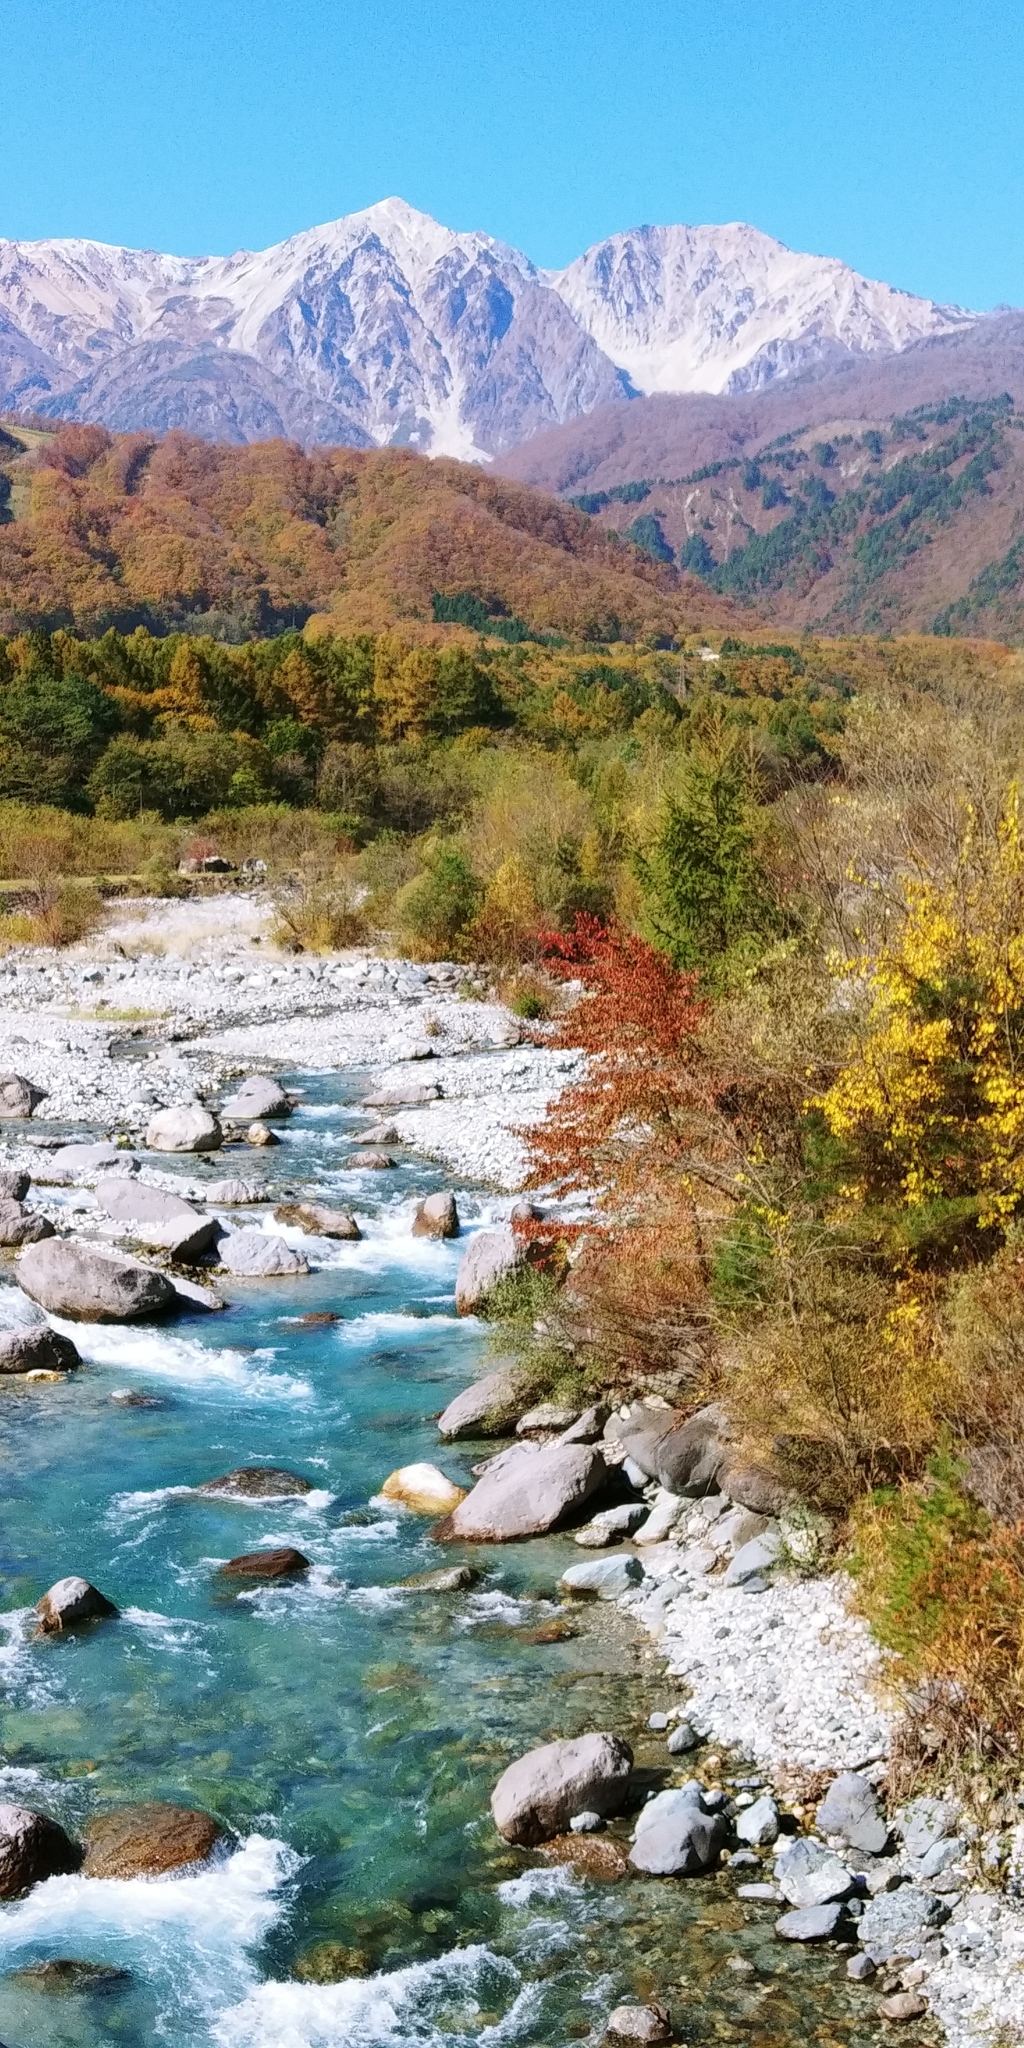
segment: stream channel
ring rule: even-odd
[[[647,1733],[647,1714],[672,1700],[653,1655],[614,1608],[578,1608],[569,1640],[540,1642],[560,1569],[579,1554],[568,1538],[464,1553],[484,1574],[474,1591],[425,1597],[391,1590],[404,1575],[461,1557],[433,1546],[424,1522],[374,1498],[389,1470],[439,1453],[431,1417],[480,1369],[487,1331],[453,1312],[458,1247],[411,1237],[413,1199],[447,1182],[437,1168],[400,1150],[395,1173],[352,1171],[344,1163],[359,1123],[359,1078],[294,1076],[306,1093],[275,1151],[244,1155],[246,1177],[265,1176],[269,1196],[317,1194],[355,1207],[364,1241],[310,1246],[319,1267],[306,1278],[221,1283],[229,1312],[162,1326],[73,1327],[86,1367],[64,1383],[0,1389],[3,1484],[0,1644],[0,1796],[48,1809],[71,1831],[102,1807],[154,1798],[209,1808],[232,1832],[233,1848],[200,1874],[154,1882],[54,1878],[0,1910],[0,2040],[9,2048],[199,2048],[442,2048],[598,2042],[609,2009],[625,1996],[665,1997],[683,2042],[858,2048],[878,2039],[873,2000],[845,1981],[843,1957],[787,1948],[772,1934],[776,1908],[736,1901],[734,1880],[592,1882],[501,1843],[488,1816],[489,1790],[506,1763],[538,1741],[604,1727],[628,1737],[641,1765],[665,1772],[664,1739]],[[68,1572],[84,1573],[120,1606],[121,1619],[60,1639],[33,1640],[35,1599]],[[305,1580],[225,1592],[216,1567],[240,1551],[293,1544],[314,1563]],[[241,1464],[281,1465],[313,1482],[306,1497],[231,1502],[190,1489]],[[90,1982],[56,1990],[24,1971],[61,1957],[109,1967]],[[486,1190],[457,1191],[465,1227],[489,1220]],[[191,1178],[239,1170],[227,1156],[180,1162]],[[0,1322],[23,1320],[23,1297],[0,1288]],[[439,1454],[452,1477],[469,1479],[458,1447]],[[131,1387],[155,1404],[129,1407],[113,1398]],[[302,1325],[299,1317],[333,1310],[335,1325]]]

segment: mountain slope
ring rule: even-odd
[[[956,330],[972,317],[865,280],[836,260],[796,255],[751,227],[642,228],[599,245],[559,274],[543,272],[521,253],[482,233],[454,233],[395,198],[269,248],[225,257],[181,258],[82,241],[0,242],[0,406],[127,429],[181,428],[236,442],[284,435],[354,445],[404,445],[473,461],[499,455],[543,431],[607,407],[624,412],[637,391],[756,388],[819,361],[902,350],[923,336]]]
[[[535,634],[554,633],[574,638],[670,641],[698,625],[729,624],[741,613],[694,580],[623,545],[574,508],[470,465],[428,460],[407,450],[328,450],[309,455],[279,440],[251,447],[216,445],[175,432],[159,442],[144,434],[114,437],[101,427],[66,425],[31,452],[23,452],[13,427],[0,437],[0,633],[44,623],[89,632],[145,624],[158,632],[178,627],[235,639],[301,624],[316,612],[347,633],[413,626],[436,638],[434,596],[473,593],[499,633],[511,617]]]

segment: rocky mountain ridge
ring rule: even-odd
[[[392,198],[265,250],[222,257],[181,258],[80,240],[0,243],[0,408],[103,423],[119,431],[178,428],[238,443],[283,435],[307,442],[406,446],[477,461],[500,455],[537,433],[648,392],[753,391],[818,364],[889,355],[972,324],[973,316],[864,279],[837,260],[798,255],[751,227],[643,227],[598,244],[561,272],[544,271],[515,249],[482,233],[456,233]]]

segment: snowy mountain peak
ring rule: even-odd
[[[183,427],[214,437],[248,441],[282,433],[309,442],[396,443],[481,461],[541,430],[638,392],[752,389],[832,355],[894,353],[973,317],[867,280],[834,259],[800,255],[750,226],[644,227],[608,238],[559,272],[542,272],[525,255],[481,232],[455,232],[394,196],[257,252],[188,259],[83,240],[0,243],[0,407],[103,422],[117,429]]]

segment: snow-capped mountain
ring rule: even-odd
[[[431,453],[487,460],[549,427],[639,392],[750,389],[836,352],[859,355],[894,352],[973,317],[863,279],[838,261],[797,255],[748,226],[642,228],[599,244],[560,273],[544,272],[516,250],[481,233],[454,233],[395,198],[257,253],[183,259],[85,241],[0,242],[0,408],[102,422],[116,429],[181,427],[238,442],[277,435],[358,445],[409,444]]]

